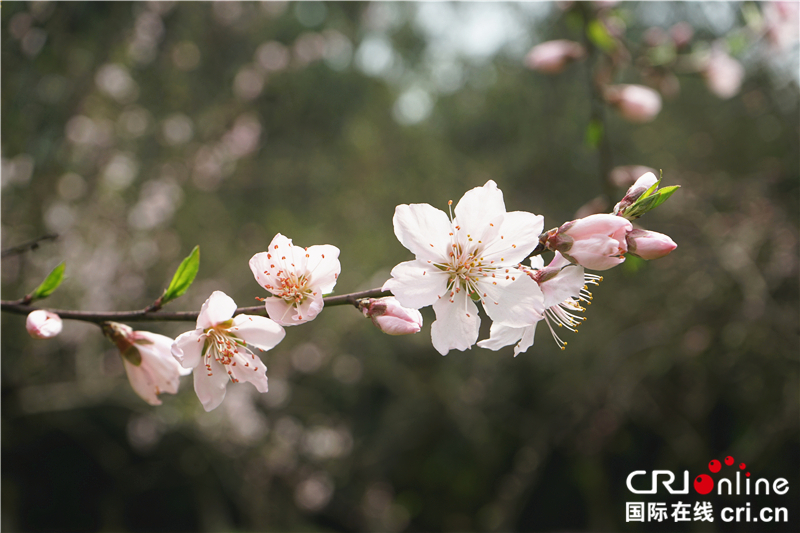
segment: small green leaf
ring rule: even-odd
[[[127,348],[121,352],[121,356],[127,361],[135,366],[140,366],[142,362],[142,358],[140,352],[135,346],[131,345]]]
[[[31,301],[47,297],[55,291],[63,281],[65,266],[65,262],[62,262],[53,269],[47,277],[31,294],[30,299]]]
[[[680,186],[676,185],[677,186],[671,186],[663,188],[658,191],[658,197],[656,201],[651,209],[657,207],[666,201]]]
[[[165,291],[160,300],[161,306],[179,297],[185,293],[191,285],[194,280],[199,269],[199,263],[200,257],[199,246],[195,246],[191,253],[182,262],[175,273],[169,286]]]
[[[587,32],[588,38],[599,48],[606,52],[612,52],[616,47],[616,42],[612,36],[608,32],[603,23],[596,19],[588,23]]]
[[[603,124],[601,121],[592,119],[587,125],[585,133],[585,143],[592,148],[597,148],[601,141],[604,133],[603,128]]]

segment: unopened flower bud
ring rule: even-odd
[[[576,60],[583,58],[585,54],[584,46],[576,42],[567,40],[554,40],[542,43],[532,48],[527,55],[525,59],[525,63],[528,68],[541,72],[551,74],[555,74],[561,72],[571,63]]]
[[[393,297],[384,297],[377,299],[367,299],[359,301],[359,307],[365,316],[370,318],[375,326],[383,332],[390,335],[403,335],[416,333],[420,331],[423,323],[422,315],[418,310],[404,307]]]
[[[559,228],[543,234],[539,241],[548,249],[559,252],[571,262],[593,270],[605,270],[624,262],[624,254],[627,250],[626,234],[632,230],[632,225],[627,219],[610,214],[596,214],[583,218],[565,223]]]
[[[665,256],[675,249],[678,245],[668,236],[660,233],[638,229],[633,229],[626,236],[628,251],[644,259],[648,260],[657,259]]]
[[[34,310],[28,316],[26,322],[26,328],[31,337],[37,339],[48,339],[56,336],[62,331],[62,321],[58,315],[49,311],[43,310]]]
[[[605,99],[610,105],[614,106],[625,119],[631,122],[640,123],[650,122],[657,116],[661,109],[662,105],[661,97],[658,92],[650,88],[639,85],[613,85],[606,88],[604,95]]]
[[[658,179],[652,172],[648,172],[640,177],[628,190],[623,198],[614,208],[613,213],[616,215],[624,210],[635,202],[648,189],[657,183]]]

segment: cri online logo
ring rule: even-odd
[[[648,473],[642,469],[629,473],[626,482],[627,488],[634,494],[653,494],[657,493],[659,481],[667,490],[671,494],[689,494],[689,470],[684,471],[682,488],[672,488],[677,476],[670,470],[655,470],[651,472],[651,484],[649,489],[637,489],[633,487],[633,479],[639,476],[644,476]],[[745,472],[744,481],[741,475],[747,467],[742,461],[735,470],[735,479],[722,478],[717,483],[717,494],[723,494],[723,490],[728,495],[751,494],[751,487],[750,472]],[[789,482],[783,478],[776,478],[772,484],[765,478],[761,478],[755,481],[754,491],[755,495],[772,493],[780,495],[786,494],[789,489]],[[700,474],[694,478],[693,487],[696,492],[703,495],[711,493],[716,485],[714,480],[709,474]],[[722,464],[717,459],[709,461],[708,468],[711,473],[716,474],[722,470]],[[735,461],[732,456],[727,456],[724,460],[725,465],[734,467]]]

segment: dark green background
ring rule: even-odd
[[[511,350],[436,353],[429,342],[430,308],[423,333],[407,337],[386,337],[351,308],[329,308],[310,324],[287,330],[286,340],[265,356],[271,391],[261,397],[250,385],[231,386],[221,408],[205,414],[186,377],[179,393],[153,409],[133,394],[117,353],[95,326],[70,321],[53,341],[32,341],[24,331],[24,316],[2,314],[2,524],[4,531],[618,531],[758,531],[750,524],[626,525],[624,502],[642,500],[625,489],[627,473],[637,469],[701,473],[710,459],[732,455],[758,477],[790,479],[789,495],[753,501],[753,506],[786,506],[792,522],[774,530],[793,531],[798,522],[798,164],[797,49],[778,51],[745,27],[740,4],[623,4],[613,9],[627,23],[626,42],[635,59],[654,16],[665,27],[684,19],[694,25],[696,48],[726,38],[748,71],[740,94],[726,101],[711,95],[698,73],[679,73],[680,90],[651,124],[631,125],[609,111],[606,117],[613,164],[663,168],[665,183],[683,186],[670,201],[640,221],[645,228],[669,234],[679,245],[666,259],[648,263],[633,259],[605,274],[579,335],[565,334],[569,349],[560,352],[542,325],[534,348],[514,359]],[[338,294],[380,286],[393,266],[412,257],[392,235],[392,215],[396,204],[427,202],[439,208],[492,178],[504,192],[507,208],[545,215],[545,228],[558,226],[603,191],[597,152],[583,141],[591,110],[585,61],[552,78],[524,69],[522,57],[531,44],[553,38],[581,39],[580,7],[567,13],[551,5],[449,5],[452,26],[470,9],[505,9],[525,29],[484,59],[453,54],[462,81],[437,93],[429,54],[439,46],[416,23],[420,5],[350,3],[216,6],[210,3],[2,3],[2,241],[5,248],[55,230],[59,241],[2,262],[2,298],[15,300],[30,291],[61,259],[67,262],[67,281],[46,303],[56,308],[115,310],[142,308],[158,297],[182,258],[199,243],[202,262],[196,283],[170,309],[195,311],[213,290],[223,290],[243,306],[264,295],[246,265],[279,231],[299,245],[332,244],[342,249]],[[282,42],[294,57],[285,69],[267,73],[262,92],[250,100],[235,89],[241,69],[254,69],[261,43]],[[395,66],[386,76],[369,76],[358,65],[363,41],[379,37],[392,45]],[[434,106],[425,121],[399,124],[393,111],[402,93],[412,85],[426,89]],[[137,90],[114,97],[101,89],[97,73],[108,64],[124,68]],[[320,38],[349,43],[354,59],[298,61]],[[240,158],[230,154],[243,140],[225,141],[239,118],[261,125],[256,145]],[[177,113],[191,120],[193,135],[183,144],[168,143],[162,124]],[[174,56],[189,41],[200,54],[195,69],[178,69]],[[131,324],[174,337],[194,324]],[[641,83],[636,62],[616,72],[615,82]],[[708,21],[730,14],[732,27],[721,30]]]

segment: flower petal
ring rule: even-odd
[[[541,319],[544,312],[544,298],[541,290],[536,282],[527,275],[516,269],[505,269],[509,270],[508,274],[491,278],[483,278],[478,285],[487,315],[495,322],[514,327],[523,327],[534,323]]]
[[[331,245],[317,245],[307,248],[305,251],[307,255],[307,271],[310,275],[310,281],[313,287],[317,287],[323,295],[332,292],[341,271],[341,266],[338,258],[341,251],[336,247]]]
[[[568,264],[568,266],[563,267],[556,276],[541,283],[540,287],[544,296],[544,307],[548,308],[552,306],[557,305],[572,297],[579,297],[581,289],[585,286],[585,277],[584,268],[577,265]]]
[[[153,376],[160,391],[175,394],[178,390],[180,376],[191,374],[191,369],[184,369],[177,359],[172,355],[171,350],[174,340],[166,336],[144,331],[136,331],[135,336],[140,340],[144,340],[144,343],[136,342],[136,346],[142,358],[141,366],[147,366]]]
[[[208,412],[214,409],[220,405],[225,397],[226,387],[229,377],[223,365],[218,362],[215,359],[209,358],[210,371],[206,368],[198,368],[194,373],[194,385],[195,391],[205,410]]]
[[[125,370],[131,385],[137,395],[151,405],[161,405],[161,401],[158,397],[156,390],[157,382],[144,364],[138,366],[134,365],[124,358],[122,358]]]
[[[249,382],[253,384],[259,392],[264,393],[268,392],[268,380],[266,374],[267,367],[258,356],[252,353],[247,353],[240,349],[240,353],[235,357],[236,365],[228,365],[228,370],[232,372],[233,378],[239,381]]]
[[[440,354],[445,355],[452,349],[463,351],[474,345],[478,337],[480,322],[477,308],[465,291],[461,290],[450,298],[445,297],[438,300],[433,306],[437,319],[432,325],[431,330],[432,343],[434,347]]]
[[[539,244],[539,237],[543,228],[543,216],[526,212],[517,211],[504,214],[501,220],[497,236],[490,241],[486,240],[486,245],[481,255],[488,261],[493,261],[497,264],[511,265],[521,263],[533,250]]]
[[[449,275],[431,264],[416,260],[401,263],[395,266],[391,271],[392,278],[384,284],[383,289],[391,291],[395,296],[402,306],[417,309],[433,304],[446,292]]]
[[[282,327],[272,320],[266,317],[240,314],[233,319],[233,326],[229,328],[229,332],[247,343],[247,345],[266,351],[271,349],[279,343],[285,337],[285,331]]]
[[[295,306],[278,297],[269,297],[265,299],[265,306],[268,316],[279,325],[286,326],[296,325],[296,323],[291,320],[296,311]]]
[[[177,337],[171,347],[171,352],[173,356],[180,364],[184,369],[191,369],[196,367],[200,364],[202,357],[202,352],[205,338],[201,337],[203,331],[198,329],[192,331],[186,332]]]
[[[273,271],[275,262],[270,259],[270,254],[267,252],[261,252],[256,254],[250,259],[249,264],[251,270],[257,282],[263,287],[268,290],[272,287],[279,286],[279,282]]]
[[[490,222],[499,215],[507,214],[502,193],[494,181],[490,180],[484,186],[474,188],[466,192],[459,201],[454,210],[456,223],[460,227],[460,231],[475,237],[482,235],[489,227]]]
[[[497,323],[493,323],[490,329],[490,339],[481,340],[477,344],[479,347],[496,351],[504,347],[518,342],[523,336],[525,330],[528,326],[519,328],[507,326]]]
[[[451,242],[452,224],[444,212],[428,204],[397,205],[393,219],[394,232],[400,242],[415,255],[418,260],[426,261],[441,262],[446,260]]]
[[[226,321],[232,317],[237,308],[236,304],[233,299],[221,291],[214,291],[208,299],[203,304],[197,320],[197,327],[204,330]]]

